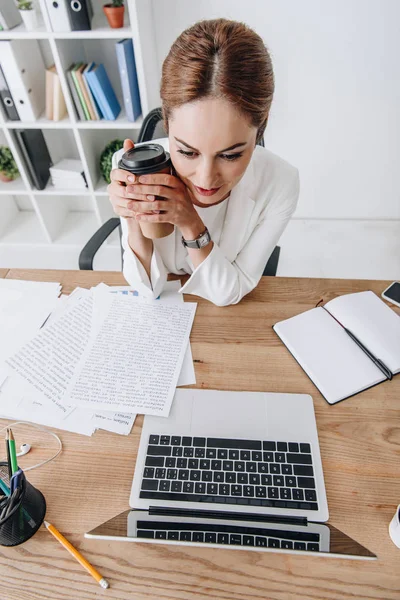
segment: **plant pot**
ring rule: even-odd
[[[118,7],[113,7],[110,5],[104,5],[103,10],[107,18],[110,28],[122,28],[124,20],[124,6]]]
[[[3,172],[0,171],[0,181],[4,182],[4,183],[13,181],[13,178],[8,176],[8,175]]]
[[[36,11],[32,9],[33,10],[21,10],[19,11],[22,19],[27,30],[28,31],[32,31],[36,29],[37,29],[38,23],[37,15]]]

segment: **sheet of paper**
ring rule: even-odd
[[[96,429],[101,429],[123,435],[128,435],[131,430],[137,414],[129,413],[123,413],[104,411],[100,411],[94,414],[91,422]]]
[[[60,284],[31,282],[15,280],[8,280],[0,279],[0,363],[13,354],[24,344],[35,335],[55,306],[60,289]]]
[[[22,420],[89,436],[93,433],[95,426],[92,422],[92,414],[87,411],[81,411],[77,412],[72,410],[66,411],[62,410],[60,403],[50,405],[48,401],[43,400],[39,394],[31,393],[28,389],[25,382],[17,376],[10,376],[0,390],[0,416],[11,419]]]
[[[46,326],[14,355],[5,362],[11,369],[32,386],[43,398],[55,403],[67,403],[66,390],[69,383],[82,356],[89,339],[91,322],[93,300],[92,296],[87,296],[74,305],[53,322]]]
[[[188,342],[196,307],[195,303],[185,303],[181,305],[169,304],[155,301],[146,302],[125,296],[108,294],[97,298],[94,303],[101,301],[105,309],[103,321],[97,334],[91,338],[80,364],[68,389],[70,401],[74,404],[94,410],[106,410],[135,412],[147,414],[168,415]]]
[[[177,387],[182,386],[195,384],[196,380],[193,360],[190,342],[189,341],[184,358],[181,371],[177,383]],[[180,304],[184,302],[183,295],[178,292],[181,287],[180,281],[167,281],[158,301],[167,302],[176,304]],[[106,286],[111,293],[120,293],[126,295],[130,295],[134,297],[139,297],[139,292],[128,286]],[[95,291],[101,290],[100,285],[98,285]]]

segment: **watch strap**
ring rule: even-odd
[[[211,237],[209,232],[207,228],[206,228],[204,232],[199,235],[196,239],[192,240],[185,240],[183,236],[182,237],[182,243],[184,247],[199,249],[206,246],[211,240]]]

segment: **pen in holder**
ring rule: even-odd
[[[26,541],[34,535],[41,525],[44,519],[46,510],[46,503],[43,494],[27,481],[23,471],[19,470],[13,475],[11,482],[9,481],[8,472],[8,466],[6,462],[0,462],[0,477],[2,481],[0,491],[3,495],[0,501],[0,545],[7,546],[16,546]]]

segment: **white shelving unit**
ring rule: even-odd
[[[159,74],[157,68],[151,5],[147,0],[125,0],[125,21],[122,29],[110,29],[102,11],[103,1],[92,0],[94,12],[91,31],[52,32],[44,0],[35,3],[40,11],[38,28],[34,32],[26,31],[23,25],[0,33],[0,39],[38,40],[46,69],[55,63],[59,75],[69,115],[59,122],[47,120],[44,114],[34,122],[9,121],[0,110],[0,144],[9,146],[17,163],[21,177],[9,183],[0,182],[0,267],[30,267],[38,265],[44,268],[78,268],[78,256],[83,246],[100,225],[114,215],[106,191],[107,185],[101,176],[99,166],[100,154],[109,141],[129,137],[136,141],[142,118],[134,122],[128,120],[125,114],[115,48],[116,41],[126,38],[133,38],[143,116],[160,104],[159,91]],[[14,140],[13,129],[42,129],[53,163],[65,158],[76,158],[82,161],[88,185],[87,191],[57,190],[49,183],[42,192],[32,187]],[[93,61],[103,63],[122,108],[120,115],[115,121],[79,121],[75,111],[65,74],[72,62]],[[108,252],[115,257],[119,256],[118,237],[112,235],[101,251],[103,256]],[[110,257],[110,269],[116,264]]]

